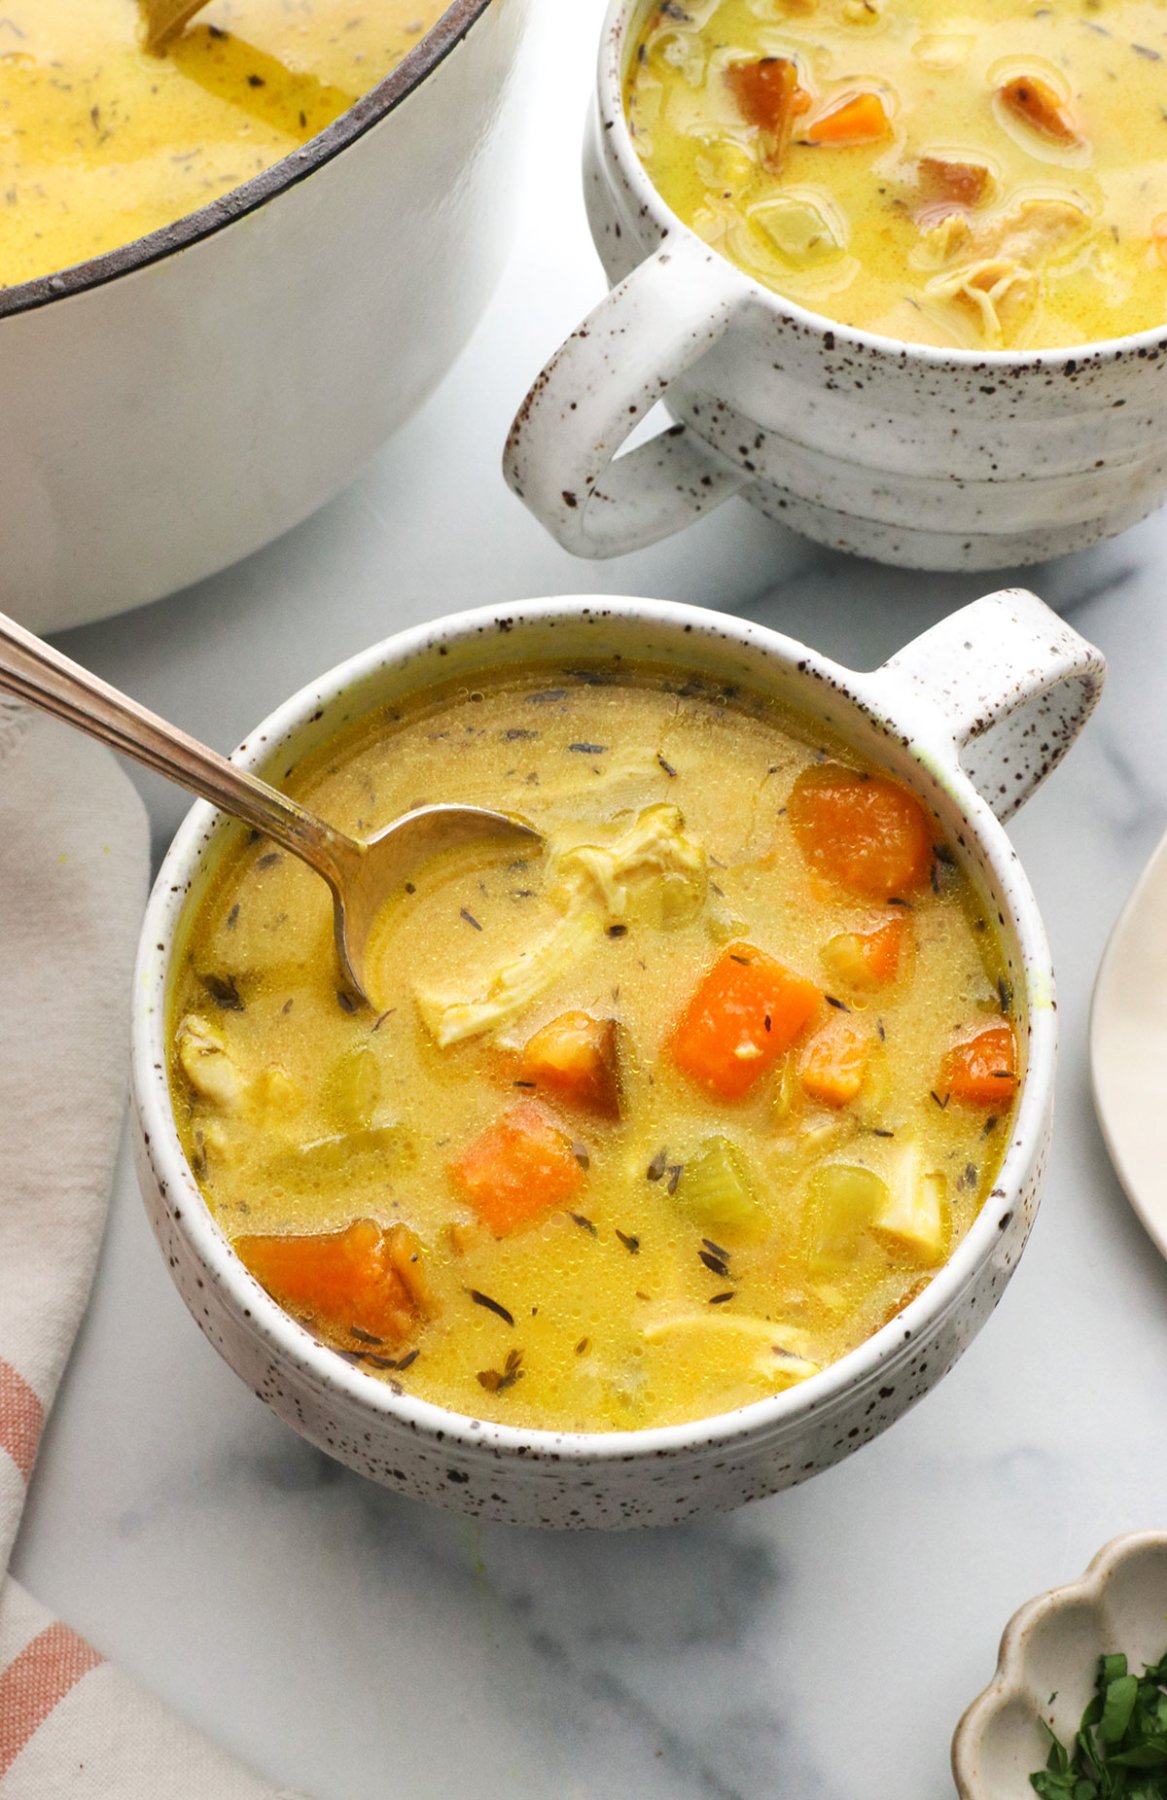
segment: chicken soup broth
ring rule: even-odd
[[[89,260],[195,211],[247,181],[323,130],[388,73],[446,9],[441,0],[215,0],[161,56],[143,49],[138,0],[5,0],[0,17],[0,287],[23,282]]]
[[[197,909],[178,967],[172,1005],[172,1086],[183,1146],[209,1205],[243,1261],[282,1306],[371,1375],[463,1414],[559,1431],[608,1431],[690,1420],[749,1402],[808,1378],[865,1339],[919,1291],[968,1230],[996,1176],[1019,1080],[1011,994],[991,919],[921,803],[811,723],[737,691],[647,668],[615,674],[608,668],[525,668],[370,715],[291,772],[288,789],[348,831],[367,834],[418,803],[461,800],[526,814],[546,833],[546,853],[461,851],[430,863],[387,905],[374,949],[376,1007],[359,1004],[337,973],[329,895],[319,878],[268,842],[236,839]]]
[[[910,342],[977,349],[1070,346],[1162,326],[1167,318],[1167,126],[1164,109],[1167,14],[1158,0],[1027,0],[669,0],[650,9],[627,76],[626,109],[640,158],[665,201],[701,236],[765,285],[830,319]]]

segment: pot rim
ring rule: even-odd
[[[439,18],[383,79],[308,143],[291,151],[246,182],[196,210],[97,257],[0,290],[0,319],[23,314],[112,283],[207,239],[299,183],[349,148],[412,94],[468,34],[496,0],[450,0]]]
[[[752,303],[815,336],[832,335],[831,350],[850,350],[902,362],[910,360],[937,369],[946,367],[1020,375],[1056,372],[1071,377],[1087,366],[1095,367],[1128,359],[1147,360],[1149,353],[1167,351],[1167,323],[1135,333],[1075,345],[1032,350],[980,350],[919,344],[851,326],[805,307],[759,282],[714,246],[710,247]],[[639,216],[652,219],[663,237],[681,234],[704,246],[704,241],[672,210],[652,182],[636,150],[623,106],[623,81],[632,27],[655,0],[609,0],[599,47],[596,95],[605,154],[617,160],[622,178],[633,188]]]
[[[1029,1028],[1027,1065],[1009,1140],[995,1183],[966,1236],[916,1299],[853,1350],[807,1381],[732,1410],[678,1424],[615,1432],[572,1432],[518,1427],[472,1417],[390,1388],[315,1338],[268,1295],[235,1254],[201,1193],[180,1144],[168,1083],[167,992],[178,926],[207,849],[213,851],[224,815],[200,800],[184,818],[157,875],[143,921],[134,980],[130,1082],[141,1143],[174,1228],[181,1232],[226,1297],[235,1320],[315,1388],[336,1390],[359,1411],[395,1421],[436,1444],[520,1461],[536,1472],[541,1465],[630,1463],[767,1439],[868,1386],[959,1301],[1006,1231],[1041,1144],[1053,1090],[1057,1037],[1051,958],[1035,897],[1003,827],[948,748],[947,757],[933,736],[913,742],[909,719],[889,717],[874,675],[849,670],[766,625],[678,602],[606,595],[555,597],[472,609],[408,628],[348,659],[300,689],[257,726],[230,760],[259,771],[323,709],[348,692],[358,693],[377,671],[447,654],[440,646],[477,638],[485,644],[526,625],[616,620],[657,626],[666,635],[716,636],[779,666],[814,690],[841,693],[858,716],[897,745],[935,792],[963,814],[962,841],[972,869],[994,883],[1005,909],[1002,930],[1016,939]],[[439,672],[427,661],[419,687],[431,685]]]

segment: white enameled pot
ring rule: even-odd
[[[516,56],[531,0],[453,0],[435,27],[369,95],[305,147],[201,212],[83,266],[0,292],[0,606],[39,632],[99,618],[167,594],[231,563],[291,527],[339,490],[443,377],[485,308],[509,242],[518,118],[510,100]]]
[[[1034,1218],[1051,1120],[1056,1050],[1053,974],[1035,900],[1001,825],[1062,757],[1092,709],[1104,675],[1101,656],[1032,595],[1014,590],[981,600],[934,628],[872,674],[850,671],[765,628],[688,606],[637,599],[554,599],[468,613],[400,634],[336,669],[288,701],[234,754],[240,765],[280,775],[353,718],[450,677],[473,681],[490,669],[532,661],[569,666],[581,657],[645,660],[760,691],[831,727],[922,795],[991,909],[1003,941],[1023,1052],[1023,1077],[1011,1139],[992,1195],[949,1262],[902,1314],[834,1366],[787,1392],[698,1423],[612,1434],[537,1432],[471,1419],[401,1393],[327,1349],[273,1303],[235,1256],[202,1197],[179,1142],[168,1086],[168,998],[186,926],[235,827],[202,802],[187,816],[161,869],[144,922],[134,996],[133,1079],[136,1157],[143,1194],[170,1273],[203,1332],[255,1393],[297,1431],[357,1471],[415,1497],[499,1521],[561,1527],[618,1527],[666,1523],[735,1505],[802,1480],[873,1438],[933,1386],[962,1352],[995,1304],[1019,1256]]]
[[[621,555],[670,534],[737,492],[769,515],[825,544],[885,562],[926,569],[989,569],[1032,562],[1083,547],[1136,523],[1167,495],[1167,328],[1091,346],[1035,352],[945,350],[913,345],[834,323],[767,290],[697,238],[657,194],[636,153],[623,106],[624,73],[652,0],[612,0],[601,42],[596,100],[585,151],[585,188],[592,232],[613,290],[563,345],[537,379],[513,424],[503,463],[507,480],[549,531],[577,556]],[[679,425],[621,457],[619,452],[638,423],[662,397]]]

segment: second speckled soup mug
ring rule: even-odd
[[[613,289],[543,369],[515,418],[503,463],[508,482],[558,541],[579,556],[600,557],[625,553],[672,534],[734,493],[823,544],[886,562],[923,569],[988,569],[1030,563],[1084,547],[1133,525],[1167,497],[1167,328],[1071,349],[984,352],[913,345],[831,322],[760,285],[700,240],[663,201],[639,160],[624,111],[624,74],[654,0],[612,0],[601,41],[596,99],[585,152],[585,187],[591,229]],[[662,397],[678,424],[632,452],[618,455],[632,430]]]

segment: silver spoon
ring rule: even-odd
[[[325,879],[333,894],[336,944],[342,968],[361,998],[373,1004],[367,981],[366,955],[372,924],[379,911],[426,859],[449,849],[479,842],[542,844],[542,836],[531,823],[515,815],[464,805],[434,804],[404,814],[367,841],[349,837],[278,791],[126,697],[0,613],[0,689],[38,707],[238,817],[304,861]]]

